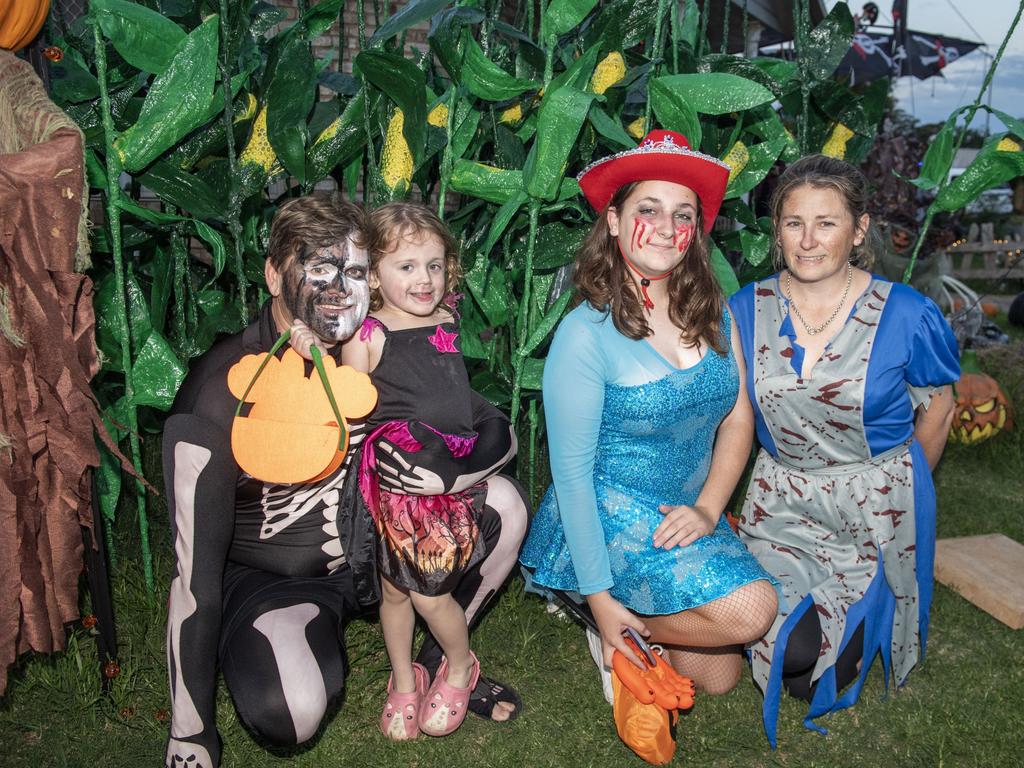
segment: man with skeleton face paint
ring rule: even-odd
[[[344,464],[326,479],[293,485],[264,483],[241,471],[231,452],[230,432],[237,401],[227,388],[227,371],[244,355],[266,353],[283,330],[292,329],[290,344],[307,360],[313,344],[340,363],[340,344],[360,327],[369,307],[367,219],[362,209],[333,197],[309,196],[282,204],[273,222],[264,273],[271,298],[248,328],[221,341],[193,364],[166,423],[163,442],[164,472],[177,563],[168,601],[167,651],[173,712],[165,765],[218,766],[221,746],[214,720],[217,668],[222,673],[242,721],[265,742],[279,747],[300,744],[315,735],[331,703],[343,690],[347,667],[342,633],[345,621],[379,600],[373,525],[358,499],[357,472],[348,473],[365,433],[362,423],[350,424],[349,451]],[[473,402],[477,448],[462,461],[439,449],[410,454],[384,444],[377,454],[383,484],[398,492],[428,494],[464,490],[480,472],[503,464],[514,454],[514,438],[508,420],[482,399]],[[480,521],[489,557],[468,573],[453,593],[471,625],[510,571],[526,528],[526,507],[516,483],[498,476],[501,489]],[[482,677],[469,706],[479,714],[498,720],[518,714],[519,698],[507,687]],[[440,661],[440,649],[428,634],[418,660],[433,671]]]

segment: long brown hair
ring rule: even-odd
[[[780,269],[785,266],[779,246],[778,233],[784,204],[788,195],[796,189],[805,185],[817,189],[832,189],[840,195],[856,227],[862,215],[867,213],[871,193],[867,179],[858,168],[842,160],[819,154],[803,157],[788,166],[782,174],[770,200],[772,225],[776,234],[773,244],[773,258],[776,268]],[[871,269],[877,257],[884,248],[883,238],[873,219],[870,220],[861,245],[853,247],[850,259],[852,264],[866,270]]]
[[[639,182],[630,182],[618,189],[598,217],[578,253],[573,279],[581,298],[597,310],[610,312],[615,328],[623,335],[636,340],[650,336],[652,332],[646,320],[643,307],[635,289],[635,283],[618,248],[617,238],[611,235],[607,221],[607,208],[620,210]],[[697,234],[679,264],[668,278],[669,318],[679,330],[682,343],[692,346],[704,339],[720,356],[726,354],[726,341],[722,332],[723,298],[711,266],[707,238],[703,233],[703,209],[698,199],[695,225]]]

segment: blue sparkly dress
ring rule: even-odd
[[[587,595],[605,590],[632,611],[649,615],[673,614],[715,600],[750,582],[771,578],[745,549],[723,517],[713,532],[686,546],[665,550],[652,545],[653,532],[663,519],[659,505],[692,505],[698,498],[708,474],[717,427],[734,405],[738,391],[738,371],[731,347],[725,356],[709,351],[698,364],[682,370],[670,364],[647,340],[632,340],[617,332],[610,316],[584,303],[569,313],[558,328],[544,368],[543,394],[553,482],[535,515],[520,558],[538,585]],[[724,334],[729,337],[729,315],[723,319]]]

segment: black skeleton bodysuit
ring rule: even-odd
[[[178,395],[164,431],[162,459],[177,562],[169,597],[167,647],[173,713],[166,765],[218,766],[221,746],[214,722],[216,673],[219,666],[244,724],[272,745],[295,745],[308,739],[317,731],[329,704],[342,690],[347,669],[342,637],[343,623],[379,598],[372,522],[359,500],[355,471],[348,473],[365,433],[361,424],[350,424],[350,449],[344,465],[333,475],[312,484],[270,485],[242,473],[231,454],[230,431],[237,402],[227,388],[227,372],[243,355],[267,352],[278,336],[268,301],[255,321],[240,333],[223,340],[195,362]],[[471,623],[511,569],[526,526],[526,508],[517,498],[514,503],[488,505],[480,526],[490,554],[453,591]],[[414,493],[418,468],[446,482],[498,463],[511,452],[512,437],[505,416],[474,394],[474,429],[481,434],[467,465],[455,463],[443,445],[417,453],[402,467]],[[436,653],[436,644],[428,640],[420,655]]]

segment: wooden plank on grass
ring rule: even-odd
[[[935,576],[937,580],[956,591],[972,603],[1013,629],[1024,628],[1024,545],[1001,534],[988,534],[975,536],[950,538],[937,541],[935,564]]]

